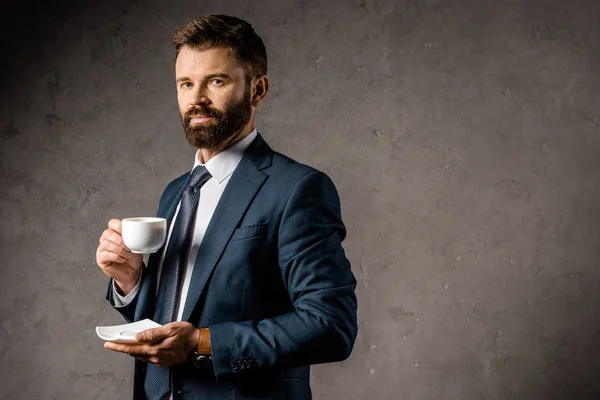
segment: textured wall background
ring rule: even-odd
[[[600,3],[594,0],[452,1],[381,0],[245,1],[88,1],[41,4],[5,1],[1,18],[3,56],[0,65],[0,252],[0,399],[129,399],[132,389],[132,360],[104,349],[93,331],[96,325],[120,323],[120,318],[103,299],[107,279],[95,265],[95,247],[108,218],[154,214],[160,193],[168,181],[191,167],[194,152],[185,141],[176,108],[171,30],[193,17],[207,13],[230,13],[251,21],[269,50],[271,91],[258,117],[258,129],[275,149],[327,172],[337,184],[349,233],[345,245],[358,281],[360,332],[352,357],[343,363],[314,367],[313,384],[315,399],[600,399],[600,91]]]

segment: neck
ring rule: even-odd
[[[244,138],[250,134],[254,130],[254,126],[251,120],[247,125],[216,148],[212,149],[202,148],[199,149],[199,155],[200,159],[198,160],[201,164],[205,164],[212,158],[218,154]]]

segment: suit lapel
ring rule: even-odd
[[[271,164],[272,151],[259,134],[246,152],[233,174],[225,190],[211,219],[197,255],[182,318],[182,321],[188,321],[201,296],[209,277],[216,266],[227,244],[239,222],[257,193],[267,178],[266,174],[260,170]]]

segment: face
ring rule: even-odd
[[[218,48],[203,50],[196,50],[183,46],[180,51],[176,63],[176,78],[179,108],[187,139],[193,147],[211,150],[217,149],[234,137],[244,129],[252,117],[253,112],[251,102],[250,84],[246,82],[243,68],[230,49]]]

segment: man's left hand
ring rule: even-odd
[[[123,343],[105,342],[104,347],[114,351],[125,353],[143,361],[150,362],[161,367],[170,367],[188,361],[190,355],[197,348],[198,336],[198,329],[188,322],[172,322],[161,327],[150,329],[140,332],[136,336],[137,343]]]

